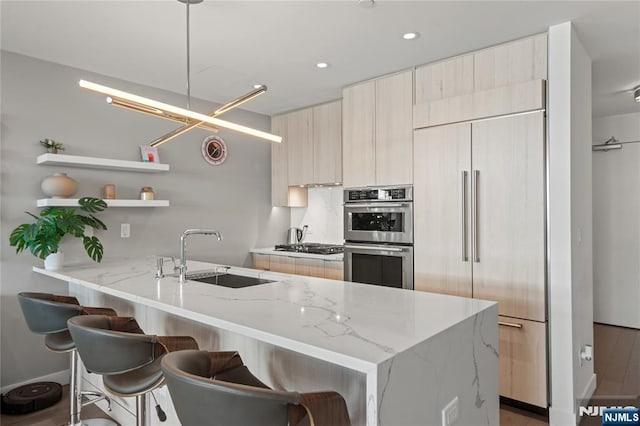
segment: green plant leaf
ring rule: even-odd
[[[102,245],[98,238],[94,236],[90,237],[84,236],[83,239],[83,244],[85,249],[87,253],[94,261],[99,262],[102,260],[104,250]]]
[[[28,230],[30,226],[29,224],[22,224],[16,228],[11,232],[10,239],[10,246],[16,246],[16,253],[23,251],[26,247],[25,234]]]
[[[79,199],[80,209],[87,212],[94,213],[103,211],[107,208],[107,204],[104,200],[92,197],[84,197]]]

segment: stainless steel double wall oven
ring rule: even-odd
[[[345,240],[344,253],[345,280],[413,290],[413,188],[409,186],[394,186],[392,187],[379,187],[349,188],[344,190],[344,236]]]

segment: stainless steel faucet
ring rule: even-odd
[[[181,245],[180,250],[180,263],[177,268],[179,275],[180,283],[184,283],[186,276],[187,269],[186,258],[186,242],[187,236],[196,234],[203,235],[215,235],[220,242],[223,238],[222,235],[217,230],[207,229],[188,229],[183,232],[180,238]]]

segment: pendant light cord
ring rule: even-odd
[[[186,43],[187,59],[186,63],[187,69],[187,109],[191,110],[190,105],[191,96],[190,93],[190,13],[189,8],[190,4],[190,0],[186,0]]]

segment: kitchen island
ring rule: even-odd
[[[35,272],[69,282],[69,292],[84,304],[113,307],[120,315],[134,315],[147,334],[192,335],[205,350],[238,350],[247,365],[257,377],[274,388],[304,392],[334,389],[345,397],[353,424],[382,425],[441,425],[442,408],[458,397],[458,424],[499,424],[499,393],[497,304],[486,301],[233,267],[227,271],[232,274],[259,277],[274,282],[238,289],[192,281],[181,284],[176,277],[155,278],[155,257],[147,257],[94,265],[81,265],[54,272],[34,267]],[[113,416],[123,424],[131,424],[135,401],[117,399]],[[168,415],[167,425],[178,423],[165,388],[155,394]],[[217,269],[220,265],[188,261],[188,272]],[[101,386],[101,378],[87,373],[83,378],[95,386]]]

